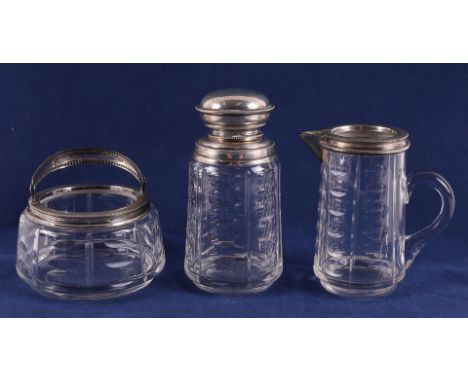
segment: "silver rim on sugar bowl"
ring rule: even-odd
[[[132,160],[124,155],[114,151],[92,148],[80,148],[61,151],[47,158],[36,170],[31,180],[30,189],[30,197],[28,203],[27,212],[31,219],[42,224],[57,227],[89,228],[93,227],[100,228],[121,226],[140,218],[148,212],[151,206],[146,193],[146,180],[139,168]],[[84,184],[52,188],[37,191],[38,184],[48,175],[58,170],[85,164],[102,164],[117,167],[124,170],[133,176],[139,183],[138,189],[123,186],[94,184]],[[132,203],[121,208],[103,211],[85,212],[76,212],[62,211],[50,208],[43,202],[69,192],[80,193],[87,193],[91,191],[102,193],[110,193],[133,199]]]

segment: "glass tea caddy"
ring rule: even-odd
[[[273,284],[281,275],[283,266],[282,257],[280,193],[280,167],[273,142],[265,138],[261,130],[274,107],[265,95],[251,90],[226,89],[213,92],[205,96],[196,108],[210,131],[209,135],[198,140],[192,160],[189,165],[189,181],[185,260],[185,273],[202,290],[214,293],[238,294],[261,292]]]
[[[148,285],[164,267],[165,258],[158,213],[147,197],[145,178],[137,166],[132,160],[118,152],[91,148],[60,151],[46,159],[35,172],[31,181],[28,205],[21,215],[19,225],[16,268],[18,275],[36,291],[50,297],[93,300],[122,296],[136,291]],[[96,184],[78,184],[51,187],[37,192],[37,186],[47,176],[56,171],[84,164],[98,164],[117,167],[131,174],[140,183],[137,188],[118,185]]]
[[[314,272],[326,290],[339,296],[364,297],[384,295],[393,291],[430,237],[440,232],[446,227],[454,212],[455,204],[454,192],[445,178],[438,174],[430,172],[422,172],[406,175],[406,152],[410,146],[407,132],[400,129],[382,126],[362,125],[346,125],[323,130],[302,132],[299,136],[322,162],[321,172],[320,199],[318,211],[316,250],[314,261]],[[431,186],[441,197],[440,211],[432,223],[419,231],[409,235],[405,234],[405,207],[415,187],[421,185]]]

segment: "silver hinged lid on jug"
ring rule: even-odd
[[[358,124],[354,125],[345,125],[322,130],[312,131],[308,131],[300,133],[301,138],[317,156],[321,159],[322,153],[322,149],[352,154],[379,155],[393,154],[406,151],[410,146],[407,132],[401,129],[390,127],[371,125]]]

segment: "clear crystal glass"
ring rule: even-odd
[[[443,177],[434,173],[418,173],[407,177],[405,167],[405,152],[388,155],[357,155],[323,149],[322,178],[320,189],[319,216],[317,227],[316,253],[314,263],[314,270],[325,289],[333,293],[344,296],[374,296],[390,293],[403,278],[409,266],[430,237],[444,228],[452,216],[454,207],[454,196],[451,187]],[[434,188],[441,197],[442,205],[439,214],[431,224],[422,230],[411,235],[405,235],[405,206],[414,187],[420,184],[425,184]]]
[[[134,292],[148,285],[163,268],[165,263],[165,256],[158,214],[155,208],[150,204],[145,191],[145,180],[135,163],[120,153],[98,149],[73,149],[56,153],[44,161],[35,172],[31,184],[31,195],[27,207],[20,216],[17,246],[17,260],[16,267],[18,275],[35,290],[44,295],[67,299],[86,299],[91,300],[121,296]],[[35,187],[44,178],[55,171],[82,164],[96,164],[116,166],[129,172],[139,181],[139,188],[117,185],[95,184],[77,184],[51,187],[38,192]]]
[[[264,164],[248,166],[211,165],[192,160],[189,166],[188,212],[185,266],[186,275],[201,289],[216,293],[248,293],[259,292],[270,286],[282,273],[281,221],[280,202],[280,168],[277,160]]]
[[[88,230],[51,228],[36,222],[25,212],[20,216],[17,249],[17,272],[21,278],[37,291],[48,296],[71,299],[98,299],[115,297],[131,293],[145,287],[164,268],[165,259],[158,216],[154,206],[146,216],[130,224],[113,229],[98,229]],[[111,198],[105,198],[107,207],[111,204]],[[67,204],[73,206],[72,198],[68,197]],[[95,199],[96,195],[88,194],[90,199]]]

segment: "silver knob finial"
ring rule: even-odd
[[[196,108],[200,113],[207,127],[214,129],[246,130],[253,129],[258,129],[264,125],[274,107],[265,95],[256,91],[244,89],[224,89],[211,92],[204,97]]]

